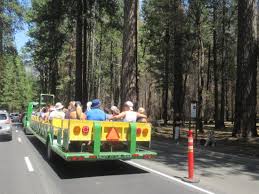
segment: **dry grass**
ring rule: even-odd
[[[230,135],[232,135],[233,124],[229,122],[225,122],[225,128],[223,129],[214,129],[214,125],[205,125],[204,128],[205,133],[203,134],[198,134],[198,141],[203,138],[206,139],[208,131],[210,130],[214,130],[216,142],[217,142],[216,147],[204,147],[199,145],[199,142],[197,146],[197,147],[214,151],[223,153],[232,154],[239,156],[245,157],[254,158],[254,157],[259,158],[259,138],[252,138],[248,139],[240,138],[234,138]],[[165,138],[172,138],[173,136],[172,130],[172,126],[164,126],[162,127],[154,127],[154,129],[153,136]],[[181,138],[180,143],[183,144],[187,144],[187,134],[188,128],[181,128]],[[258,132],[259,134],[259,129]]]

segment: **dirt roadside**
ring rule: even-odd
[[[196,149],[208,150],[220,153],[226,154],[230,154],[241,157],[255,158],[258,159],[259,157],[259,137],[255,138],[246,139],[242,138],[233,138],[231,135],[233,126],[230,122],[225,124],[225,129],[214,129],[214,125],[205,125],[204,128],[205,134],[198,134],[198,140],[195,144]],[[152,138],[156,140],[163,141],[174,141],[173,139],[172,126],[161,126],[157,127],[153,127]],[[215,134],[216,146],[214,147],[205,147],[199,144],[201,139],[206,139],[210,130],[213,130]],[[187,146],[187,134],[188,128],[184,127],[186,128],[181,128],[180,139],[179,144]]]

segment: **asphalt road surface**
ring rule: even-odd
[[[164,194],[168,193],[173,194],[211,194],[215,193],[202,188],[198,185],[185,183],[171,175],[167,174],[166,170],[163,170],[162,166],[154,165],[153,161],[146,161],[144,166],[142,160],[134,160],[125,162],[121,161],[82,162],[68,163],[59,158],[53,163],[49,163],[45,157],[45,146],[33,136],[26,136],[23,132],[21,127],[13,126],[13,141],[0,140],[0,194],[73,194],[88,193],[122,194],[120,193],[128,194],[136,193],[147,194]]]

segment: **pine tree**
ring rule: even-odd
[[[257,27],[257,19],[256,15],[257,11],[256,2],[255,0],[249,0],[245,1],[239,0],[238,3],[238,38],[237,61],[237,72],[236,93],[235,116],[235,125],[233,131],[233,137],[241,133],[243,137],[252,136],[257,136],[256,123],[256,86],[257,80],[256,81],[257,68]]]
[[[123,43],[122,65],[121,78],[121,103],[124,103],[125,101],[130,100],[136,103],[137,98],[137,94],[136,77],[137,72],[136,65],[136,35],[137,31],[136,27],[137,17],[137,11],[135,10],[137,7],[138,0],[124,0],[124,22]]]

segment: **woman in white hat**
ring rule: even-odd
[[[49,116],[49,120],[52,120],[53,118],[64,119],[65,117],[65,113],[63,111],[63,107],[64,107],[60,102],[56,103],[55,108],[54,106],[55,110],[51,112]]]
[[[113,116],[110,120],[122,119],[125,122],[136,122],[138,118],[147,118],[147,116],[138,112],[133,111],[133,106],[134,106],[132,102],[131,101],[127,101],[126,103],[125,101],[123,108],[123,112],[117,115]]]

